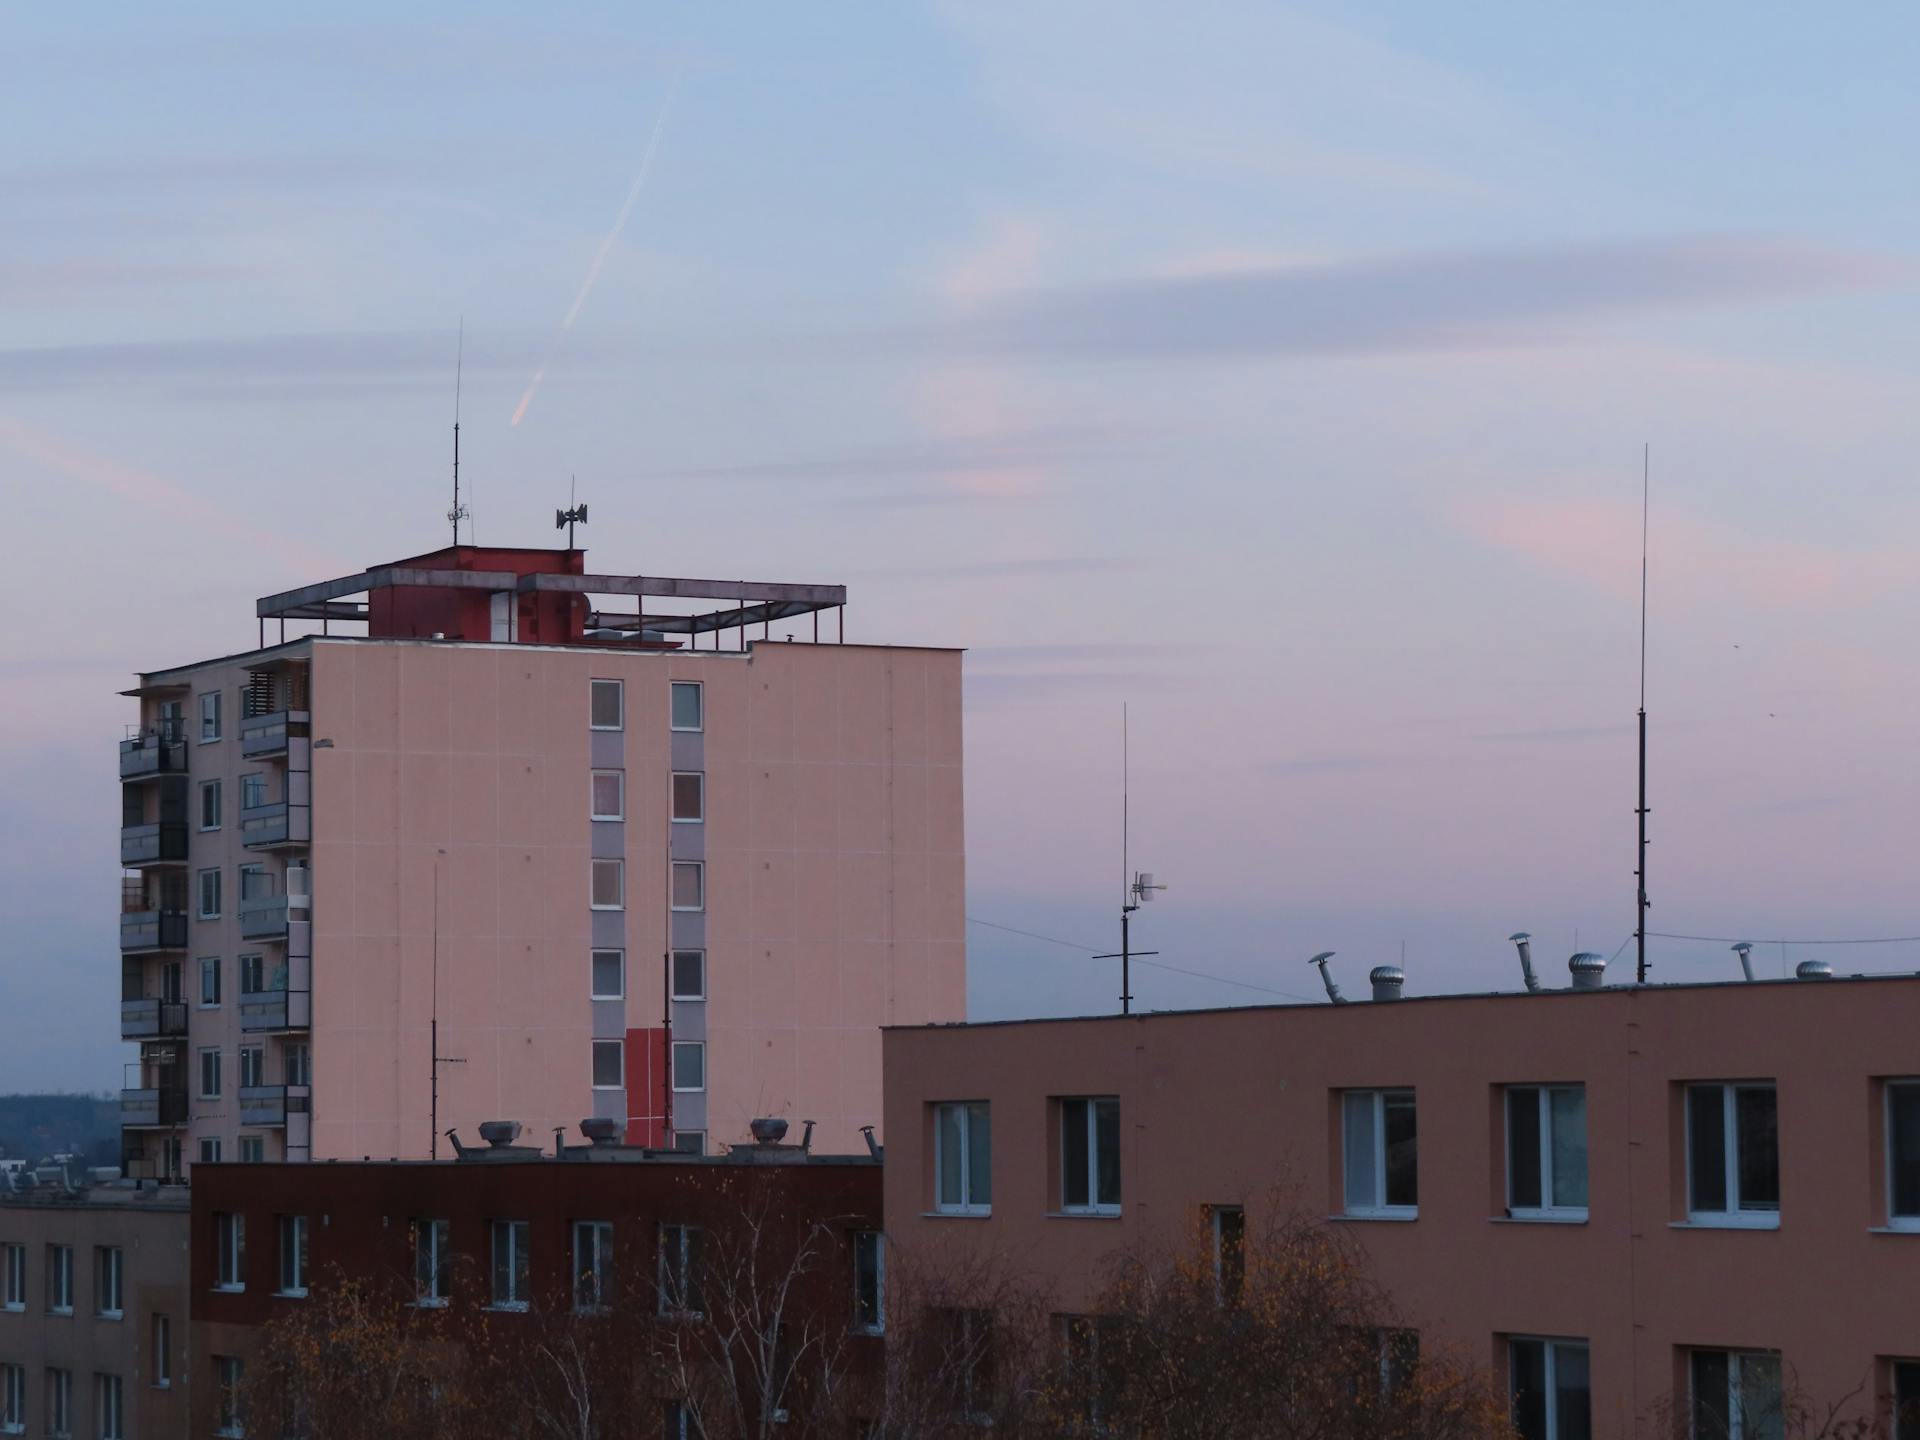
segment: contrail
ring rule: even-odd
[[[563,321],[518,403],[509,426],[517,427],[527,411],[563,338],[570,331],[600,275],[612,247],[618,239],[648,179],[684,70],[683,65],[676,67],[647,143],[638,172],[610,230],[603,240]]]

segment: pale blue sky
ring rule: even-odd
[[[455,324],[467,324],[464,458],[481,542],[536,541],[576,473],[601,567],[848,582],[857,638],[968,646],[970,913],[1105,948],[1116,931],[1119,707],[1133,712],[1134,858],[1173,884],[1136,932],[1170,964],[1309,995],[1308,954],[1333,948],[1350,990],[1405,942],[1410,992],[1511,985],[1510,929],[1531,928],[1551,977],[1576,945],[1611,953],[1630,933],[1639,448],[1654,445],[1654,929],[1751,937],[1920,934],[1911,878],[1920,796],[1915,665],[1920,197],[1910,178],[1920,20],[1904,7],[1659,7],[1055,3],[728,7],[337,6],[294,22],[245,6],[10,13],[0,33],[0,470],[11,556],[0,601],[0,1088],[116,1085],[112,750],[130,672],[249,644],[255,595],[428,547],[443,534]],[[974,928],[971,997],[978,1016],[1108,1009],[1116,977],[1068,949]],[[571,331],[554,342],[673,94],[650,174]],[[1135,984],[1146,1006],[1247,1001],[1260,992],[1149,970]],[[1737,974],[1724,946],[1659,943],[1659,979]],[[1920,968],[1911,945],[1824,951],[1839,969]],[[518,427],[509,421],[547,353],[554,358]]]

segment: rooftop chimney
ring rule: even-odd
[[[1516,932],[1508,938],[1516,945],[1527,991],[1531,993],[1538,992],[1540,988],[1539,982],[1531,965],[1530,948],[1530,934],[1526,932]]]
[[[478,1128],[481,1136],[491,1147],[500,1148],[511,1145],[521,1132],[520,1122],[511,1120],[495,1120],[481,1123]]]
[[[1742,941],[1735,944],[1730,948],[1738,955],[1745,980],[1751,982],[1754,978],[1750,959],[1751,943]]]
[[[620,1131],[620,1122],[616,1119],[608,1117],[595,1117],[582,1120],[579,1127],[581,1132],[592,1145],[602,1147],[613,1146],[618,1142]]]
[[[883,1160],[883,1147],[877,1142],[873,1125],[860,1126],[860,1132],[863,1136],[870,1156],[876,1160]]]
[[[1808,959],[1798,963],[1795,972],[1796,978],[1804,980],[1826,980],[1832,978],[1832,968],[1829,962],[1819,959]]]
[[[1404,980],[1404,971],[1399,965],[1386,964],[1374,967],[1370,972],[1369,978],[1372,989],[1372,999],[1377,1002],[1401,999]]]
[[[760,1145],[777,1145],[784,1137],[789,1127],[785,1119],[776,1117],[752,1119],[749,1128],[755,1142]]]
[[[1601,988],[1607,963],[1606,957],[1593,952],[1581,952],[1572,956],[1568,963],[1572,978],[1572,987],[1577,990],[1591,990]]]
[[[1326,964],[1336,952],[1321,952],[1310,959],[1309,964],[1318,967],[1330,1002],[1336,1005],[1346,1003],[1338,987],[1331,978]]]

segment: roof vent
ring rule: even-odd
[[[620,1133],[620,1121],[610,1117],[595,1117],[582,1120],[579,1127],[583,1136],[594,1146],[611,1146],[617,1144]]]
[[[481,1123],[478,1128],[481,1136],[491,1147],[499,1148],[511,1145],[519,1136],[522,1128],[520,1122],[511,1120],[494,1120]]]
[[[1581,952],[1572,956],[1568,962],[1574,990],[1589,990],[1601,988],[1608,961],[1605,957],[1593,952]]]
[[[1798,963],[1795,972],[1796,978],[1804,980],[1820,980],[1831,979],[1833,974],[1830,963],[1820,959],[1808,959]]]
[[[1531,964],[1530,947],[1530,934],[1526,932],[1516,932],[1508,938],[1516,945],[1527,991],[1531,993],[1538,992],[1541,987]]]
[[[1405,977],[1403,969],[1399,965],[1387,964],[1375,967],[1369,972],[1373,1001],[1390,1001],[1402,998],[1402,989]]]
[[[755,1142],[761,1145],[777,1145],[785,1136],[789,1127],[788,1123],[784,1118],[772,1117],[751,1120],[749,1128]]]
[[[1326,964],[1336,952],[1321,952],[1310,959],[1309,964],[1318,967],[1329,1001],[1336,1005],[1346,1003],[1338,987],[1331,978]]]
[[[1731,948],[1738,956],[1742,968],[1744,979],[1750,982],[1754,979],[1750,958],[1750,953],[1753,947],[1750,942],[1742,942],[1735,943]]]

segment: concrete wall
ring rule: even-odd
[[[887,1032],[888,1228],[896,1244],[994,1254],[1056,1286],[1065,1311],[1083,1305],[1105,1256],[1173,1233],[1208,1204],[1246,1204],[1253,1234],[1264,1208],[1283,1202],[1331,1217],[1359,1242],[1425,1343],[1450,1342],[1504,1372],[1506,1335],[1589,1339],[1595,1433],[1622,1437],[1677,1389],[1687,1348],[1777,1349],[1805,1392],[1820,1404],[1885,1390],[1887,1357],[1920,1357],[1920,1234],[1886,1232],[1880,1081],[1920,1073],[1920,980],[1890,978],[1426,999]],[[1781,1203],[1778,1229],[1705,1229],[1686,1225],[1684,1083],[1767,1078],[1778,1085]],[[1590,1210],[1585,1224],[1522,1223],[1504,1218],[1503,1085],[1584,1082],[1590,1145]],[[1341,1220],[1339,1094],[1344,1088],[1413,1087],[1418,1114],[1418,1218],[1409,1222]],[[1121,1101],[1123,1204],[1118,1218],[1060,1217],[1050,1097],[1115,1094]],[[992,1102],[993,1194],[989,1220],[933,1217],[930,1104],[951,1099]]]

